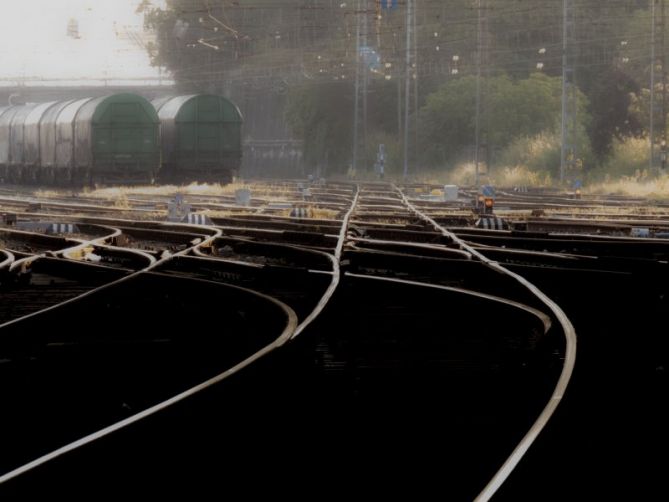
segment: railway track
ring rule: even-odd
[[[276,481],[295,475],[320,476],[347,468],[340,487],[432,493],[439,487],[450,499],[541,498],[553,477],[541,467],[566,474],[556,492],[568,497],[585,478],[562,461],[582,453],[578,439],[606,450],[613,425],[600,434],[591,423],[579,431],[582,414],[608,418],[618,410],[603,399],[588,399],[607,374],[622,387],[631,381],[644,398],[627,393],[626,399],[650,414],[666,381],[667,344],[657,333],[666,309],[669,240],[630,237],[633,228],[643,225],[661,235],[669,218],[662,204],[643,209],[643,201],[616,197],[573,199],[558,193],[499,193],[497,208],[511,230],[478,229],[468,199],[452,203],[423,199],[435,187],[337,184],[313,186],[307,201],[300,182],[251,185],[260,194],[247,206],[235,206],[234,195],[188,194],[187,199],[195,211],[209,213],[212,226],[165,222],[170,195],[139,191],[127,197],[121,212],[109,201],[86,195],[72,204],[67,198],[1,195],[0,211],[18,215],[16,225],[0,228],[0,360],[1,382],[22,382],[5,389],[10,398],[4,431],[13,431],[1,463],[0,491],[33,494],[45,482],[59,490],[115,482],[149,487],[166,476],[212,488],[221,480],[241,487],[257,473]],[[47,220],[77,226],[77,233],[45,234],[39,225]],[[329,217],[288,216],[294,205],[317,207]],[[609,306],[593,314],[582,306],[596,296]],[[629,353],[636,357],[629,371],[620,371],[615,362]],[[638,343],[627,338],[635,323],[644,330]],[[87,326],[63,336],[54,326]],[[579,334],[579,363],[575,366],[575,331]],[[48,427],[34,416],[56,416]],[[596,453],[588,450],[582,459],[599,460]],[[284,451],[297,460],[286,465]],[[27,405],[26,395],[41,396]]]

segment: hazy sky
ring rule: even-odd
[[[141,31],[143,18],[134,11],[141,0],[0,0],[0,80],[26,76],[51,79],[107,78],[116,79],[159,76],[158,68],[151,68],[147,53],[126,37],[126,29]],[[76,40],[67,36],[67,25],[70,18],[78,19],[81,39]]]

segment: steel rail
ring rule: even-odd
[[[0,263],[0,271],[4,268],[9,268],[11,264],[15,261],[15,257],[14,254],[7,250],[0,250],[0,259],[4,254],[4,258]]]
[[[500,303],[517,308],[534,316],[542,323],[545,335],[552,326],[552,321],[550,317],[540,310],[516,301],[498,296],[472,290],[456,287],[398,278],[374,276],[370,275],[347,272],[345,276],[350,277],[364,279],[375,281],[383,281],[416,286],[458,293],[468,296],[492,301],[493,302]]]
[[[350,207],[343,220],[334,254],[324,253],[331,260],[333,268],[331,282],[315,308],[299,325],[295,312],[285,304],[271,297],[237,286],[226,284],[224,286],[246,291],[267,299],[284,309],[288,316],[288,323],[280,336],[271,343],[231,368],[204,382],[134,415],[86,436],[53,451],[0,476],[0,484],[10,480],[60,456],[90,443],[137,422],[193,395],[227,378],[300,334],[323,310],[333,295],[341,279],[340,261],[343,248],[347,236],[348,222],[358,202],[358,187]],[[77,297],[7,323],[1,327],[81,299],[145,273],[149,272],[178,256],[184,256],[191,251],[212,243],[218,238],[223,236],[221,229],[192,225],[193,227],[205,229],[210,232],[214,229],[214,234],[193,246],[159,260],[155,260],[143,269],[84,293]],[[93,244],[89,242],[74,246],[70,251]],[[203,282],[214,282],[200,279],[193,279]]]
[[[291,337],[297,325],[297,317],[294,311],[283,303],[273,298],[254,291],[237,286],[198,279],[190,279],[202,282],[211,283],[245,292],[267,300],[283,310],[286,315],[286,324],[279,336],[270,343],[232,367],[174,396],[124,419],[52,451],[33,460],[0,476],[0,485],[59,457],[109,435],[138,422],[170,407],[220,382],[237,373],[265,355],[286,343]]]
[[[105,436],[159,411],[217,382],[238,371],[266,353],[261,349],[262,354],[256,353],[228,370],[205,382],[139,413],[53,451],[0,476],[0,484],[10,480],[55,458]],[[193,248],[209,244],[222,235],[222,231],[207,227],[194,225],[192,226],[214,233],[202,241],[184,250],[157,260],[155,259],[142,269],[83,293],[73,298],[19,318],[0,324],[0,329],[7,326],[81,300],[98,292],[130,280],[155,269],[176,256],[183,256]],[[277,300],[267,297],[272,302],[285,308],[288,313],[289,322],[279,339],[290,336],[294,330],[296,323],[296,315],[292,310]],[[38,259],[45,255],[40,255],[36,257],[30,257],[26,260]],[[237,286],[225,285],[240,290],[245,290]],[[259,296],[265,296],[255,292],[251,292]]]
[[[87,291],[75,297],[45,308],[27,315],[9,321],[0,325],[0,328],[19,322],[24,319],[42,314],[42,313],[53,310],[95,294],[100,291],[134,278],[144,273],[152,271],[174,257],[184,255],[191,251],[192,249],[212,243],[215,239],[222,236],[222,231],[212,227],[192,225],[193,227],[201,229],[213,234],[198,243],[188,247],[183,250],[165,257],[158,259],[150,255],[139,250],[128,248],[109,246],[97,243],[101,240],[104,240],[107,236],[94,239],[60,251],[70,251],[92,245],[132,252],[147,259],[149,263],[146,267],[132,272],[125,276]],[[11,271],[19,267],[41,258],[46,257],[46,253],[42,253],[15,261],[11,266]],[[165,223],[164,226],[173,226],[173,224]]]
[[[349,222],[358,202],[360,191],[358,186],[356,185],[353,199],[351,203],[350,207],[342,220],[341,228],[338,236],[338,240],[333,254],[327,254],[332,263],[332,272],[331,281],[315,308],[312,311],[299,325],[291,337],[293,339],[300,335],[320,314],[333,296],[341,280],[341,266],[340,266],[343,247],[347,237]]]
[[[368,244],[382,248],[384,247],[389,248],[400,247],[413,248],[417,250],[426,250],[447,252],[466,260],[471,260],[471,254],[464,250],[451,248],[445,245],[433,244],[418,242],[410,242],[396,241],[359,237],[353,237],[349,240],[354,243],[361,243]]]
[[[410,202],[401,189],[395,186],[409,210],[431,225],[444,236],[448,237],[493,270],[513,278],[525,287],[547,306],[555,316],[562,327],[566,342],[565,356],[562,370],[551,397],[539,416],[497,472],[474,500],[483,502],[490,500],[500,488],[516,467],[551,418],[565,393],[574,370],[576,355],[577,337],[572,323],[561,308],[533,284],[521,276],[507,269],[498,263],[489,259],[457,236],[440,225],[430,217],[420,211]]]

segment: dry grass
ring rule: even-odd
[[[445,182],[461,186],[473,186],[476,180],[475,167],[475,163],[465,163],[458,166],[452,171],[447,174],[444,179]]]
[[[297,196],[297,191],[290,187],[280,183],[255,183],[251,184],[236,182],[225,185],[215,184],[201,184],[193,183],[183,186],[172,185],[150,186],[120,187],[113,187],[97,189],[87,194],[92,197],[117,200],[134,194],[168,196],[180,193],[185,195],[214,196],[234,196],[236,191],[240,189],[249,189],[253,198],[261,197],[267,199],[285,200],[288,196]]]
[[[102,188],[91,191],[86,195],[107,199],[115,199],[137,194],[169,196],[178,193],[186,194],[209,195],[219,195],[227,193],[227,186],[224,187],[218,184],[198,184],[194,183],[184,186],[169,185],[153,186],[112,187]]]
[[[515,167],[506,167],[501,169],[495,170],[489,178],[490,183],[494,185],[505,187],[523,186],[540,187],[550,186],[552,182],[550,175],[546,172],[539,172],[533,171],[524,166],[517,166]]]
[[[626,177],[645,178],[649,175],[647,171],[649,163],[649,143],[647,138],[626,138],[623,140],[614,140],[612,146],[611,154],[604,165],[593,173],[593,177],[602,179],[608,176],[612,177],[616,179]]]
[[[251,209],[247,211],[225,210],[211,210],[197,211],[211,218],[234,218],[240,216],[252,214],[256,214],[258,212],[254,209]]]
[[[127,196],[124,194],[118,197],[113,199],[114,207],[120,208],[123,209],[132,209],[132,207],[129,201]]]
[[[669,200],[669,175],[663,175],[654,179],[648,179],[633,177],[624,177],[617,180],[608,180],[588,187],[588,192],[595,194],[612,194],[646,198],[656,200]]]
[[[481,184],[492,184],[497,186],[506,187],[522,186],[541,187],[549,186],[553,183],[549,174],[545,172],[539,172],[533,171],[524,166],[517,166],[494,169],[488,176],[484,173],[482,168],[480,178]],[[464,163],[459,165],[451,171],[429,171],[421,172],[413,176],[413,180],[420,183],[437,184],[454,184],[460,186],[474,186],[476,178],[474,163]]]
[[[35,191],[33,195],[38,198],[53,198],[62,197],[65,193],[54,190],[48,190],[40,189]]]
[[[409,175],[408,180],[413,183],[432,184],[454,184],[462,186],[473,185],[475,178],[473,164],[463,164],[450,171],[445,171],[429,169],[417,169]],[[385,177],[384,181],[401,184],[405,181],[401,175],[390,175]],[[415,193],[423,193],[423,189],[418,188]],[[352,181],[363,181],[360,177]]]
[[[311,217],[317,219],[338,219],[340,215],[340,211],[324,208],[314,207],[311,211]]]

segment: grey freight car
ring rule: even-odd
[[[0,109],[0,178],[17,183],[39,182],[43,184],[148,183],[154,179],[160,165],[159,124],[157,114],[149,102],[142,97],[131,94],[118,94],[99,98],[88,98],[72,101],[14,106]]]

